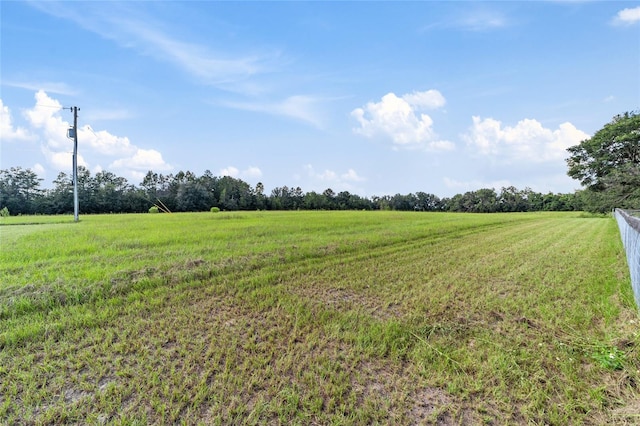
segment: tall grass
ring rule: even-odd
[[[638,316],[614,219],[555,213],[475,215],[381,212],[253,212],[245,213],[84,216],[79,223],[46,223],[9,226],[0,221],[0,421],[8,424],[81,423],[323,424],[420,423],[569,424],[636,423],[640,380]]]

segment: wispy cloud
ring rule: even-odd
[[[444,29],[450,29],[475,32],[481,32],[499,29],[510,26],[513,22],[501,11],[490,9],[485,6],[478,6],[473,8],[468,8],[462,11],[459,11],[434,23],[428,24],[419,30],[423,32],[426,31]]]
[[[45,13],[71,21],[77,25],[106,39],[112,40],[124,47],[135,50],[140,54],[154,57],[159,60],[170,62],[204,83],[224,89],[226,85],[263,72],[271,71],[278,66],[281,54],[277,49],[257,52],[226,52],[214,49],[204,41],[186,40],[186,32],[156,18],[150,13],[144,10],[144,3],[82,2],[65,3],[55,2],[31,2],[33,6]]]
[[[317,105],[321,102],[325,100],[323,99],[305,95],[294,95],[279,101],[269,101],[265,102],[259,101],[246,101],[238,102],[228,101],[220,103],[224,106],[231,108],[248,111],[262,112],[274,115],[283,116],[291,118],[305,122],[317,128],[323,128],[323,121]]]
[[[125,120],[132,119],[136,115],[125,109],[93,109],[84,114],[85,120],[90,121],[102,121]]]
[[[459,18],[458,20],[454,21],[454,26],[471,31],[485,31],[495,29],[502,28],[508,25],[508,20],[501,12],[491,11],[475,11]]]
[[[27,81],[21,81],[3,80],[1,84],[4,86],[19,88],[35,92],[42,90],[48,93],[51,93],[68,96],[73,96],[77,95],[77,92],[68,86],[68,84],[60,82],[49,82]]]

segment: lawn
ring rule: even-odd
[[[79,224],[70,217],[18,217],[0,218],[0,424],[376,424],[640,424],[640,321],[615,220],[609,217],[569,213],[473,214],[387,212],[224,212],[210,213],[81,216]]]

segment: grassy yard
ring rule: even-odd
[[[222,213],[82,216],[78,224],[69,217],[13,217],[0,219],[0,424],[376,424],[640,424],[640,317],[634,301],[617,225],[612,217],[590,217],[580,213],[470,214],[375,212],[226,212]]]

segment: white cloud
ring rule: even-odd
[[[72,150],[68,151],[53,151],[45,145],[43,145],[41,150],[48,164],[52,166],[56,171],[60,172],[60,171],[68,174],[72,173],[73,167],[73,154]],[[90,168],[82,154],[78,152],[78,166],[82,166],[88,168]]]
[[[257,167],[251,166],[243,172],[243,176],[244,175],[251,178],[258,178],[262,176],[262,171]]]
[[[109,168],[116,169],[131,169],[139,171],[145,171],[152,170],[156,172],[169,170],[173,167],[166,163],[162,157],[162,154],[156,150],[152,149],[146,149],[136,148],[135,152],[132,156],[119,159],[110,164]]]
[[[413,93],[403,95],[402,97],[406,102],[415,107],[423,107],[433,109],[440,108],[445,105],[446,101],[443,95],[439,91],[431,89],[423,92],[418,92],[414,91]]]
[[[463,137],[469,146],[475,149],[480,154],[489,156],[498,161],[509,163],[514,161],[541,162],[562,160],[567,156],[566,149],[589,137],[586,133],[578,129],[572,124],[568,122],[562,124],[555,130],[544,128],[541,123],[533,119],[525,119],[520,121],[514,126],[503,126],[501,122],[492,118],[481,119],[477,116],[473,116],[473,125]]]
[[[14,127],[12,118],[11,113],[8,107],[4,105],[2,99],[0,99],[0,139],[4,141],[21,140],[29,140],[33,138],[27,130],[21,127]]]
[[[238,168],[231,166],[227,166],[229,167],[224,168],[219,171],[219,175],[222,176],[227,176],[236,178],[239,174],[239,169],[236,169]]]
[[[345,181],[348,181],[359,182],[366,180],[358,175],[353,169],[349,169],[347,172],[341,175],[341,179]]]
[[[36,173],[37,175],[41,176],[45,174],[45,168],[39,163],[37,163],[32,167],[32,171]]]
[[[241,179],[254,179],[262,177],[262,172],[259,168],[254,166],[250,166],[246,169],[241,171],[237,168],[233,166],[228,166],[228,167],[221,169],[218,174],[221,176],[227,176],[236,178]]]
[[[78,130],[78,139],[82,141],[83,144],[87,144],[97,152],[101,154],[114,156],[119,155],[132,155],[136,153],[136,147],[132,145],[127,137],[120,137],[111,134],[105,130],[94,132],[89,125],[85,125]]]
[[[440,108],[446,103],[444,98],[437,90],[430,90],[425,92],[415,92],[398,97],[393,93],[389,93],[382,97],[379,103],[370,102],[361,108],[354,109],[351,114],[357,121],[361,127],[353,128],[354,132],[369,138],[379,137],[390,138],[395,148],[438,150],[450,150],[454,148],[453,142],[439,140],[433,129],[433,121],[429,115],[418,112],[422,108]]]
[[[153,170],[157,172],[171,170],[172,166],[164,161],[161,153],[153,149],[143,149],[132,144],[128,137],[117,136],[110,133],[106,130],[94,131],[88,123],[78,128],[78,165],[89,168],[94,175],[102,170],[102,165],[90,165],[108,161],[112,158],[116,158],[108,167],[122,173],[127,177],[137,177],[139,173]],[[40,140],[42,152],[48,165],[59,171],[71,170],[72,164],[73,141],[67,137],[67,130],[73,125],[68,121],[64,119],[62,114],[63,108],[59,101],[51,97],[45,92],[41,90],[35,94],[35,106],[24,113],[26,119],[35,138]],[[83,118],[80,110],[79,119]],[[64,111],[70,115],[69,111]]]
[[[353,184],[366,181],[366,179],[358,175],[354,169],[349,169],[343,173],[339,173],[332,170],[326,169],[320,172],[315,170],[315,168],[310,164],[306,164],[303,168],[307,177],[311,179],[311,186],[321,190],[326,189],[328,185],[339,191],[344,190],[352,191],[357,188]]]
[[[333,181],[337,181],[338,174],[331,170],[327,169],[321,172],[316,172],[312,165],[308,164],[304,166],[304,168],[308,176],[314,179],[322,181],[327,181],[331,182]]]
[[[623,26],[627,26],[635,24],[640,22],[640,6],[633,8],[626,8],[618,12],[616,16],[613,18],[612,23],[615,25]]]
[[[508,187],[512,185],[511,181],[505,180],[483,181],[479,180],[461,181],[453,178],[445,177],[444,176],[443,181],[446,187],[459,193],[470,191],[474,191],[483,188],[493,188],[498,190],[503,187]]]
[[[25,117],[30,125],[40,133],[40,137],[49,149],[70,151],[74,148],[72,142],[66,137],[67,131],[71,126],[68,121],[64,121],[59,113],[63,108],[61,104],[56,100],[48,96],[44,91],[40,90],[35,95],[35,105],[33,109],[25,111]]]

